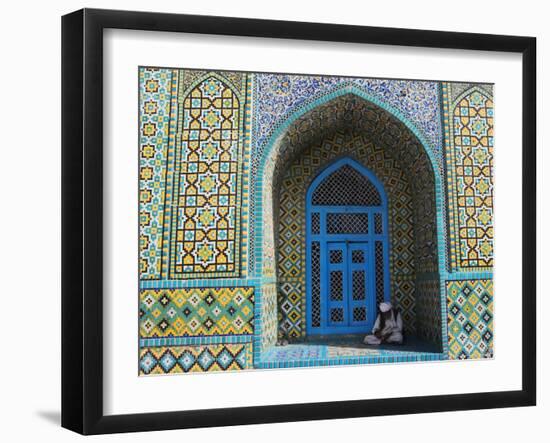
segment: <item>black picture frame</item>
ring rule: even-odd
[[[62,426],[83,434],[95,434],[326,419],[526,406],[536,405],[536,38],[525,37],[386,28],[156,13],[83,9],[62,17]],[[103,411],[103,301],[102,297],[103,265],[103,31],[108,28],[324,41],[507,52],[522,54],[522,124],[523,242],[522,289],[522,389],[514,391],[282,405],[119,415],[105,415]]]

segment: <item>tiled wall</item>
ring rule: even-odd
[[[465,89],[454,84],[443,84],[443,104],[445,108],[446,134],[445,140],[448,181],[450,232],[450,266],[452,271],[492,270],[493,260],[493,179],[492,175],[494,142],[493,135],[493,106],[492,95],[486,87],[476,86]]]
[[[212,336],[221,335],[253,335],[254,305],[254,289],[250,287],[242,288],[203,288],[181,289],[141,289],[140,294],[140,333],[142,338],[171,337]]]
[[[243,369],[251,369],[275,343],[278,335],[302,336],[305,328],[304,197],[307,185],[321,167],[340,155],[350,155],[372,169],[383,182],[389,196],[392,297],[404,314],[407,332],[440,343],[447,358],[475,358],[492,356],[492,282],[493,246],[492,211],[493,99],[490,85],[241,73],[159,68],[139,68],[139,82],[140,348],[140,374]]]
[[[440,279],[438,273],[429,277],[421,274],[416,283],[417,311],[417,328],[418,336],[431,342],[442,345],[442,312]]]
[[[448,201],[449,237],[448,247],[449,259],[449,271],[446,286],[448,333],[448,356],[452,359],[493,357],[493,283],[492,279],[494,242],[493,233],[493,162],[494,140],[493,89],[491,85],[481,84],[477,85],[454,83],[441,83]]]
[[[141,375],[186,373],[191,372],[222,371],[252,369],[252,343],[242,344],[213,344],[194,346],[140,347],[140,362],[139,366]]]
[[[412,196],[408,177],[398,162],[382,148],[375,146],[371,140],[360,133],[346,132],[338,132],[320,143],[308,148],[289,165],[280,182],[278,209],[278,250],[279,314],[280,334],[292,338],[306,335],[306,260],[305,223],[306,195],[309,184],[323,168],[339,157],[350,156],[370,169],[382,181],[388,196],[391,252],[390,265],[392,299],[402,312],[407,333],[416,332],[414,285],[415,267],[414,228]]]
[[[449,359],[485,358],[493,356],[493,280],[461,280],[459,281],[448,281],[446,286],[448,303],[447,309],[448,315]]]
[[[255,282],[242,279],[247,275],[248,173],[250,154],[250,102],[251,80],[246,74],[151,68],[140,68],[140,295],[140,374],[243,369],[252,368],[255,315]]]

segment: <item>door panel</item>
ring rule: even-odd
[[[328,323],[331,326],[346,326],[348,322],[348,313],[346,295],[348,293],[347,264],[347,252],[346,243],[340,242],[330,242],[328,245],[328,281],[327,288],[328,294],[327,301]]]
[[[348,243],[349,271],[348,279],[350,280],[350,288],[349,307],[350,319],[349,326],[355,326],[366,325],[369,319],[370,310],[369,307],[370,302],[369,298],[369,294],[373,294],[370,288],[373,273],[370,246],[371,243],[367,242],[355,243]]]
[[[327,322],[329,327],[336,327],[349,328],[365,326],[369,324],[370,320],[369,315],[371,311],[371,300],[374,294],[372,287],[372,277],[373,271],[369,242],[328,242],[328,248],[326,284],[326,302]],[[354,332],[351,330],[342,330],[342,332]]]

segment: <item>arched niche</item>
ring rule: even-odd
[[[279,210],[281,185],[286,173],[304,153],[340,134],[344,137],[351,137],[356,142],[360,139],[359,146],[352,143],[347,146],[345,154],[354,156],[354,150],[372,146],[397,164],[406,177],[413,203],[414,233],[414,249],[415,333],[424,338],[441,343],[443,332],[442,311],[439,272],[444,259],[437,239],[443,228],[443,210],[441,206],[441,178],[433,155],[413,129],[400,115],[352,91],[323,97],[305,110],[295,113],[282,124],[272,138],[260,162],[260,184],[256,189],[256,195],[261,196],[261,204],[257,205],[255,212],[256,226],[260,229],[261,253],[257,255],[256,267],[262,278],[262,288],[258,293],[259,306],[256,319],[257,332],[261,337],[261,348],[275,345],[280,322],[284,320],[280,310],[281,299],[278,295],[284,282],[278,274]],[[311,174],[303,177],[304,187],[311,179],[316,165],[311,165]],[[324,156],[326,161],[330,160],[331,155],[329,151]],[[304,280],[300,292],[305,294]]]

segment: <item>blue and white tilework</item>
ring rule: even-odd
[[[288,74],[252,73],[152,67],[139,67],[139,147],[139,256],[139,361],[140,375],[442,360],[493,357],[493,315],[492,158],[496,141],[493,135],[493,86],[485,84]],[[303,238],[305,234],[305,195],[310,182],[322,168],[344,154],[360,160],[388,187],[392,210],[390,214],[392,300],[405,315],[407,339],[403,346],[373,348],[362,345],[362,337],[339,339],[306,336],[307,284]],[[279,272],[291,262],[298,270],[296,276]]]

